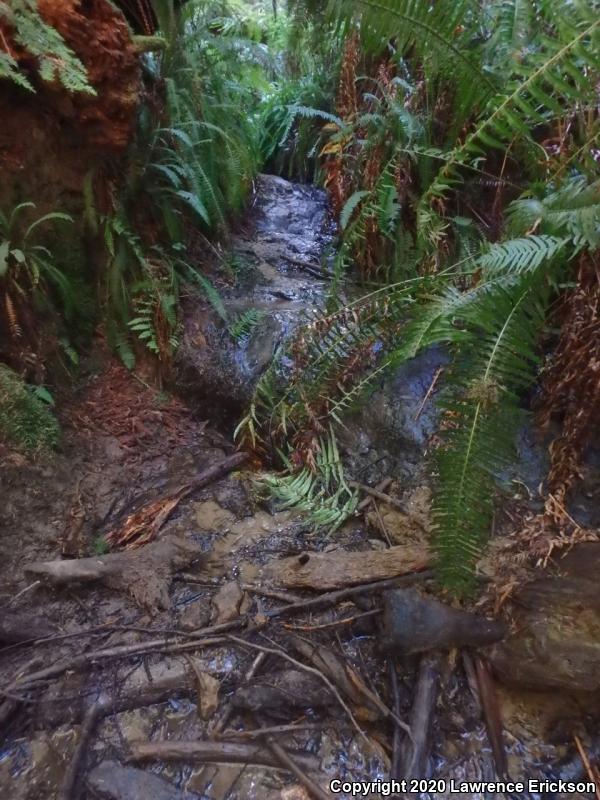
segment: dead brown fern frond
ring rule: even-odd
[[[22,329],[19,323],[16,308],[9,293],[5,291],[4,301],[5,309],[8,323],[8,327],[11,335],[14,339],[20,339],[22,336]]]
[[[558,419],[562,427],[561,433],[550,446],[551,466],[548,481],[549,492],[564,506],[569,489],[581,476],[582,459],[587,445],[600,425],[600,259],[593,254],[585,253],[580,256],[576,287],[567,296],[564,306],[564,317],[559,343],[543,378],[543,399],[538,416],[542,428],[547,429],[552,419]]]

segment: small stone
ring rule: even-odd
[[[187,631],[200,629],[207,626],[210,620],[211,613],[209,605],[206,601],[200,599],[188,605],[181,611],[179,619],[181,628]]]
[[[224,584],[212,599],[212,609],[211,622],[214,624],[219,624],[231,621],[238,616],[240,607],[244,593],[236,581],[229,581]]]

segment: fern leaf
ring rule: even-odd
[[[532,235],[526,238],[516,239],[501,243],[492,245],[488,251],[480,257],[479,262],[487,275],[514,273],[536,270],[543,263],[548,262],[564,249],[568,241],[567,239],[543,235]]]
[[[353,193],[346,202],[341,212],[339,221],[340,229],[345,230],[354,212],[363,199],[371,193],[367,190],[360,190]]]

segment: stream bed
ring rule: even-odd
[[[391,659],[381,650],[377,615],[382,599],[375,595],[265,623],[271,609],[312,595],[277,583],[279,564],[317,552],[329,554],[380,552],[387,547],[376,519],[381,514],[393,546],[427,547],[429,491],[424,456],[437,421],[434,402],[416,414],[436,372],[448,356],[434,349],[385,380],[340,440],[350,476],[370,486],[389,476],[388,494],[404,503],[404,512],[384,504],[356,516],[331,538],[313,531],[302,515],[278,511],[258,499],[249,470],[232,471],[178,500],[159,529],[160,541],[179,537],[197,549],[197,557],[168,577],[166,601],[143,602],[123,585],[48,586],[25,572],[31,562],[105,554],[105,535],[157,497],[173,496],[195,476],[234,453],[230,435],[259,377],[293,330],[324,303],[329,281],[319,276],[334,245],[324,192],[261,175],[253,203],[226,256],[233,279],[222,292],[228,325],[202,297],[190,298],[185,311],[185,331],[177,365],[178,397],[153,390],[99,351],[78,390],[61,404],[64,435],[59,453],[29,462],[14,454],[4,457],[0,479],[0,570],[4,613],[23,616],[25,633],[1,644],[0,667],[5,694],[0,711],[4,731],[0,754],[0,789],[9,800],[91,799],[128,800],[303,800],[310,796],[298,780],[280,768],[255,763],[266,748],[247,734],[253,727],[297,727],[276,732],[277,741],[305,760],[305,770],[325,781],[387,781],[393,755],[394,725],[374,714],[357,689],[353,716],[322,687],[320,693],[293,664],[268,650],[281,649],[302,659],[288,644],[295,635],[331,657],[385,705],[391,705],[389,663],[396,672],[399,718],[409,719],[420,661],[413,655]],[[503,727],[508,773],[513,780],[543,779],[577,771],[574,736],[592,749],[598,720],[598,692],[570,692],[561,685],[539,692],[494,681]],[[459,650],[441,654],[428,760],[420,777],[459,781],[495,780],[495,760],[477,691]],[[251,755],[240,763],[195,763],[182,757],[173,760],[132,758],[139,743],[200,742],[245,744]],[[254,625],[205,648],[177,653],[177,631],[195,631],[233,621],[245,613]],[[68,667],[77,657],[101,649],[138,645],[163,636],[172,637],[163,647],[124,658],[92,658],[85,669]],[[80,759],[68,799],[62,791],[90,710],[102,707]],[[66,668],[19,690],[19,677],[65,661]],[[540,450],[528,444],[522,460],[530,472],[544,462]],[[510,797],[585,797],[593,795],[526,791]],[[443,789],[411,795],[441,799],[450,795]],[[484,791],[452,794],[477,800],[492,796]],[[590,599],[589,628],[596,626],[598,610]],[[338,627],[339,617],[358,618]]]

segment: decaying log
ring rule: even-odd
[[[267,576],[275,583],[293,588],[307,588],[321,590],[336,589],[394,577],[427,569],[430,559],[426,549],[420,545],[404,545],[390,548],[384,551],[372,551],[350,552],[339,550],[323,553],[304,553],[301,557],[286,558],[271,563],[267,569]]]
[[[132,744],[130,760],[134,762],[160,761],[169,762],[183,762],[187,764],[222,763],[254,764],[279,769],[283,769],[278,758],[274,757],[262,744],[252,744],[205,741],[182,741],[174,742],[164,741]],[[296,764],[306,770],[317,771],[319,766],[318,758],[306,753],[293,752],[293,758]]]
[[[427,761],[429,756],[431,744],[431,730],[437,698],[439,678],[439,655],[426,654],[421,659],[414,701],[410,716],[410,727],[413,734],[412,742],[407,739],[402,756],[402,764],[401,775],[408,780],[427,777]]]
[[[170,607],[168,588],[173,573],[188,566],[201,557],[201,549],[184,539],[172,537],[156,541],[137,551],[127,551],[94,557],[70,560],[58,560],[46,562],[36,562],[26,567],[26,573],[39,578],[49,585],[58,586],[74,584],[101,583],[111,588],[129,592],[136,602],[151,610]]]

